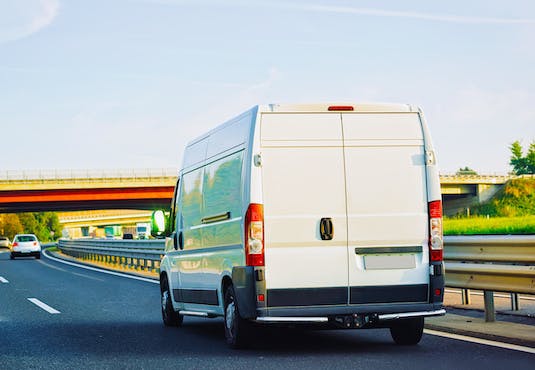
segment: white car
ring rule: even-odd
[[[0,236],[0,248],[9,248],[10,245],[10,241],[8,237]]]
[[[24,257],[33,255],[36,259],[40,259],[41,255],[41,247],[40,243],[38,239],[35,235],[31,234],[17,234],[13,240],[11,248],[11,253],[10,258],[13,259],[18,256],[22,256]]]

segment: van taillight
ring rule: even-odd
[[[443,238],[442,215],[442,202],[438,200],[434,201],[428,203],[429,219],[429,231],[430,229],[429,243],[430,259],[432,262],[437,261],[443,261]]]
[[[246,266],[264,266],[264,228],[263,205],[261,204],[251,203],[247,210],[245,221],[245,239],[246,261]]]
[[[12,245],[14,247],[18,246],[18,242],[13,242]]]

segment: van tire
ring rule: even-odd
[[[180,313],[175,311],[172,304],[169,286],[167,279],[165,277],[160,281],[161,287],[161,305],[162,319],[165,326],[174,327],[182,326],[181,325],[183,321],[183,317]]]
[[[415,345],[419,343],[422,337],[424,325],[424,317],[418,317],[416,318],[406,319],[400,320],[391,326],[390,329],[391,335],[395,343],[399,345]]]
[[[237,305],[235,292],[233,286],[229,285],[225,292],[224,299],[224,318],[225,336],[227,344],[233,349],[244,348],[249,343],[251,327],[250,329],[251,323],[240,316]]]
[[[36,254],[35,257],[36,259],[40,259],[41,257],[41,253],[40,252]]]

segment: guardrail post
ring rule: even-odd
[[[494,296],[492,291],[486,291],[485,289],[484,294],[485,316],[485,321],[488,322],[495,322],[496,320],[496,316],[494,302]]]
[[[462,305],[469,305],[471,304],[470,289],[462,289],[461,291],[462,301]]]
[[[520,309],[519,302],[519,297],[518,293],[512,293],[510,294],[511,298],[511,310],[513,311],[517,311]]]

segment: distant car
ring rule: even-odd
[[[8,237],[0,236],[0,248],[9,248],[10,246],[10,241]]]
[[[123,239],[134,239],[133,234],[131,233],[127,233],[123,234]]]
[[[16,257],[24,256],[22,257],[31,256],[35,256],[36,259],[40,259],[41,255],[41,247],[40,243],[38,239],[35,235],[31,234],[19,234],[14,237],[13,242],[11,246],[11,253],[10,258],[13,259]]]

